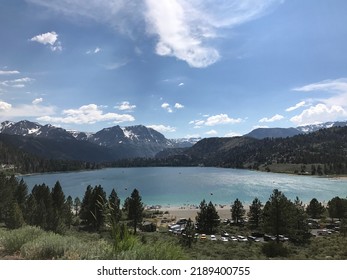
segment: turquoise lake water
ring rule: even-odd
[[[272,192],[276,188],[283,192],[287,197],[294,200],[297,195],[305,204],[313,198],[317,198],[321,202],[326,202],[336,196],[347,198],[347,179],[341,179],[268,173],[244,170],[218,168],[192,167],[150,167],[146,168],[112,168],[90,171],[60,173],[40,174],[22,176],[30,190],[36,184],[44,183],[50,187],[54,186],[55,182],[59,180],[66,196],[70,195],[74,198],[78,196],[82,199],[88,185],[94,186],[101,184],[108,196],[114,187],[122,201],[129,196],[134,188],[138,189],[145,205],[179,206],[187,204],[198,205],[203,198],[216,204],[230,205],[237,198],[245,204],[250,204],[256,196],[265,204]]]

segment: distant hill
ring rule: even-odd
[[[347,174],[347,126],[343,127],[333,127],[317,131],[307,134],[301,134],[285,138],[271,138],[257,139],[245,136],[241,137],[223,138],[207,138],[200,141],[192,147],[184,151],[180,150],[176,155],[172,154],[167,158],[167,162],[174,161],[181,161],[181,165],[197,165],[239,168],[262,169],[270,170],[276,165],[282,165],[285,172],[290,165],[295,166],[297,172],[304,172],[315,173],[314,169],[319,167],[321,174]]]
[[[347,122],[325,122],[327,123],[316,124],[296,127],[296,128],[290,127],[292,128],[258,128],[253,130],[249,133],[244,135],[245,136],[254,138],[258,139],[271,138],[281,138],[292,137],[296,135],[301,134],[311,133],[317,131],[321,129],[335,127],[340,127],[347,126]]]

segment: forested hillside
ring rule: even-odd
[[[334,128],[324,129],[308,134],[297,135],[293,137],[281,138],[266,138],[261,140],[245,137],[221,138],[209,138],[201,140],[191,148],[174,155],[169,155],[166,159],[167,162],[181,160],[182,165],[192,164],[195,165],[214,166],[238,168],[246,168],[257,169],[265,168],[270,172],[272,166],[278,165],[282,165],[285,173],[285,165],[299,165],[298,173],[313,174],[347,174],[347,127],[332,127]],[[160,157],[163,158],[163,152]]]

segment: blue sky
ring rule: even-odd
[[[347,1],[341,0],[223,0],[165,0],[161,1],[153,0],[1,0],[0,5],[0,120],[18,121],[25,119],[44,124],[48,123],[68,129],[92,132],[115,125],[126,126],[140,124],[153,127],[169,138],[196,136],[205,137],[242,135],[258,127],[289,127],[329,121],[347,120]]]

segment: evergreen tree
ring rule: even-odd
[[[279,235],[284,234],[290,234],[293,227],[293,221],[294,207],[293,203],[289,200],[287,198],[282,192],[277,189],[275,189],[269,199],[265,205],[263,212],[263,223],[264,231],[271,234],[275,234],[277,243],[281,240],[279,239]]]
[[[322,215],[325,211],[325,207],[315,198],[313,198],[310,202],[306,209],[306,212],[311,218],[316,219],[321,218]]]
[[[327,206],[329,214],[329,216],[332,220],[335,218],[336,218],[340,220],[347,216],[347,199],[342,199],[339,197],[335,197],[329,201],[328,202]]]
[[[231,210],[231,216],[233,220],[234,220],[236,224],[239,224],[242,219],[243,215],[244,217],[245,211],[242,202],[238,199],[236,199],[233,204]]]
[[[191,248],[192,243],[193,243],[195,231],[195,228],[193,223],[191,219],[189,218],[186,225],[184,230],[183,231],[181,237],[182,235],[182,243],[189,248]]]
[[[258,198],[255,198],[250,206],[249,213],[248,212],[249,221],[252,227],[257,228],[258,228],[262,219],[262,209],[263,205],[262,204]]]
[[[136,234],[137,227],[140,222],[142,221],[144,208],[143,206],[142,199],[137,189],[134,189],[127,203],[128,203],[128,219],[132,220],[134,229],[134,233]]]
[[[13,229],[19,228],[24,224],[24,220],[22,212],[19,205],[16,201],[13,201],[10,206],[9,211],[7,215],[5,223],[8,228]]]
[[[32,190],[32,194],[36,204],[35,211],[33,212],[32,221],[32,225],[35,225],[41,227],[46,230],[51,230],[52,228],[53,214],[53,206],[51,193],[49,187],[44,184],[40,185],[35,185]]]
[[[57,181],[51,192],[52,202],[52,212],[53,214],[51,224],[51,229],[56,232],[62,232],[64,229],[66,213],[65,196],[59,181]]]
[[[25,211],[25,206],[28,196],[28,188],[26,184],[22,178],[19,183],[18,182],[14,192],[14,197],[18,204],[23,214]]]
[[[84,196],[82,200],[80,211],[79,210],[79,215],[84,224],[88,226],[93,223],[93,216],[91,211],[92,207],[93,199],[92,200],[93,191],[92,187],[89,185],[88,185],[85,192]]]
[[[214,233],[216,229],[219,225],[220,221],[218,213],[215,208],[212,202],[210,201],[208,205],[204,199],[200,204],[199,209],[201,210],[197,213],[196,220],[197,224],[200,232],[203,232],[209,234]]]
[[[113,188],[112,190],[108,200],[110,211],[111,216],[115,223],[117,223],[119,222],[121,217],[120,200],[115,190]]]
[[[92,224],[94,229],[98,231],[104,225],[105,219],[105,214],[104,212],[106,200],[106,194],[101,185],[97,185],[99,186],[95,186],[92,192],[92,199],[91,208],[90,210],[92,214],[93,218],[93,222]]]

